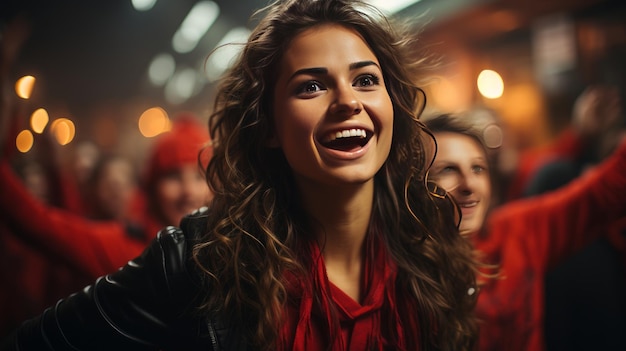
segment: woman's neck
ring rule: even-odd
[[[320,246],[326,267],[329,280],[356,301],[360,300],[360,285],[363,266],[363,247],[365,238],[368,231],[372,209],[374,189],[373,180],[363,184],[335,187],[321,186],[313,187],[309,184],[301,187],[301,191],[304,207],[311,218],[312,228]]]

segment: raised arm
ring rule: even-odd
[[[626,216],[626,142],[622,142],[615,152],[604,162],[567,185],[555,191],[524,200],[515,201],[503,206],[492,214],[489,223],[492,233],[501,237],[495,240],[515,242],[533,251],[534,260],[545,260],[541,262],[533,262],[547,268],[582,248],[604,232],[603,228],[615,221]]]
[[[139,255],[145,247],[145,243],[128,235],[127,229],[123,223],[112,221],[92,221],[65,210],[47,206],[30,195],[5,161],[1,163],[0,171],[0,214],[11,227],[13,232],[37,247],[63,259],[95,277],[103,275],[121,267],[129,260]]]

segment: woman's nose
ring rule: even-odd
[[[363,109],[362,103],[357,97],[351,86],[348,88],[338,88],[335,100],[331,107],[331,112],[336,114],[349,115],[355,115],[360,113]]]
[[[458,184],[458,189],[461,193],[466,194],[470,194],[474,192],[473,183],[471,176],[468,176],[464,174],[459,175]]]

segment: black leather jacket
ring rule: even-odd
[[[48,308],[42,315],[26,322],[1,344],[0,350],[197,350],[246,350],[246,345],[240,334],[231,328],[224,327],[218,318],[211,318],[197,313],[198,296],[201,290],[189,260],[191,246],[205,226],[205,212],[197,212],[183,219],[181,228],[171,227],[164,228],[138,258],[130,261],[117,272],[98,278],[95,283]]]

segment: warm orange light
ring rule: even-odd
[[[57,142],[61,145],[66,145],[70,143],[74,139],[75,135],[75,128],[74,123],[70,120],[66,118],[59,118],[52,122],[51,126],[51,130]]]
[[[16,94],[21,98],[24,99],[28,99],[30,98],[35,81],[35,77],[28,75],[21,78],[16,82],[15,87]]]
[[[432,100],[433,105],[437,107],[437,109],[448,111],[454,111],[463,105],[461,94],[459,90],[461,85],[453,83],[449,78],[442,76],[438,76],[431,87],[431,95],[427,97]]]
[[[19,151],[23,153],[25,153],[29,151],[32,147],[34,143],[34,138],[32,133],[28,130],[23,130],[17,135],[16,140],[16,146]]]
[[[503,79],[501,77],[496,71],[490,70],[483,70],[479,75],[477,80],[477,84],[479,92],[485,97],[489,99],[495,99],[501,97],[503,93],[504,87]]]
[[[153,107],[143,112],[139,119],[138,124],[139,129],[141,133],[144,137],[153,137],[158,135],[171,129],[171,123],[168,116],[166,111],[159,107]]]
[[[35,110],[31,116],[30,122],[31,128],[35,133],[41,134],[45,128],[49,121],[49,116],[47,112],[44,108],[40,108]]]

